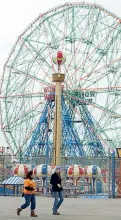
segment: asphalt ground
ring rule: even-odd
[[[94,199],[74,198],[65,198],[63,204],[60,209],[59,212],[62,214],[59,216],[53,216],[52,213],[53,198],[36,197],[37,206],[36,208],[36,212],[38,215],[38,217],[34,219],[51,220],[56,220],[54,219],[64,220],[115,220],[121,220],[121,199]],[[16,209],[21,206],[20,205],[24,203],[24,198],[18,197],[4,197],[0,196],[0,220],[17,220],[19,219],[24,220],[31,219],[30,214],[30,210],[28,207],[27,209],[22,211],[20,216],[16,216]]]

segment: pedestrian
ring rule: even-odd
[[[58,210],[63,201],[63,195],[62,191],[63,189],[61,183],[62,182],[60,174],[61,174],[61,172],[60,167],[57,167],[55,172],[56,173],[52,174],[50,182],[52,186],[52,191],[54,199],[53,210],[53,215],[60,215],[60,213],[56,210]]]
[[[35,181],[33,179],[33,171],[29,171],[26,176],[26,179],[24,181],[24,186],[23,195],[25,199],[25,203],[20,207],[22,208],[18,208],[17,211],[17,215],[19,216],[21,211],[24,209],[26,209],[30,204],[31,202],[31,217],[37,217],[37,216],[34,211],[36,207],[35,191],[36,185]]]

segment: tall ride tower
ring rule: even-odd
[[[53,141],[53,164],[56,165],[60,165],[61,163],[61,153],[62,135],[62,114],[61,97],[61,93],[62,83],[63,83],[65,78],[65,74],[61,73],[61,66],[66,60],[63,53],[60,51],[58,51],[55,58],[53,58],[53,62],[58,66],[58,73],[56,73],[52,74],[52,81],[55,82],[55,109],[54,124]]]

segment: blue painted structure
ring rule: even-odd
[[[50,158],[52,157],[53,135],[53,127],[55,107],[55,101],[51,100],[47,100],[38,124],[31,137],[31,140],[29,145],[24,153],[25,157],[34,156],[45,156],[47,155],[47,153]],[[65,152],[67,152],[67,156],[86,156],[87,152],[85,152],[83,141],[81,141],[81,137],[79,135],[75,125],[74,117],[74,113],[70,107],[67,103],[67,99],[66,101],[63,94],[62,95],[62,144],[61,155],[65,157]],[[82,117],[82,121],[79,122],[82,123],[88,140],[87,146],[89,150],[88,149],[88,155],[97,157],[98,156],[102,156],[102,158],[105,154],[105,151],[102,144],[95,131],[95,127],[94,124],[93,119],[88,109],[87,105],[81,103],[79,107],[80,112]],[[50,108],[51,116],[52,131],[48,130],[48,107]],[[72,100],[71,101],[74,108],[78,103]]]
[[[20,191],[19,187],[22,187],[23,189],[24,179],[22,177],[14,176],[12,177],[11,177],[3,181],[0,185],[0,193],[1,197],[3,195],[10,196],[22,194],[22,190]]]

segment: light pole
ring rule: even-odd
[[[55,82],[55,111],[54,124],[54,128],[53,145],[53,165],[61,165],[61,148],[62,130],[62,124],[61,107],[61,93],[62,83],[63,83],[65,78],[65,74],[62,74],[61,71],[61,66],[66,60],[63,53],[60,51],[58,51],[56,57],[52,59],[54,63],[57,64],[58,68],[58,73],[56,73],[52,74],[52,81]]]
[[[46,194],[47,197],[48,182],[48,166],[49,152],[48,139],[48,134],[49,130],[48,125],[48,121],[47,123],[47,128],[46,141],[46,178],[44,182],[44,189],[46,189],[45,191],[47,191],[43,194]],[[47,188],[45,188],[45,187],[46,187]]]
[[[48,109],[47,123],[47,127],[46,142],[46,196],[47,196],[48,182],[48,169],[49,155],[49,132],[51,132],[51,109],[49,104]]]
[[[22,150],[20,146],[19,151],[19,158],[20,160],[19,161],[21,165],[22,162]]]

